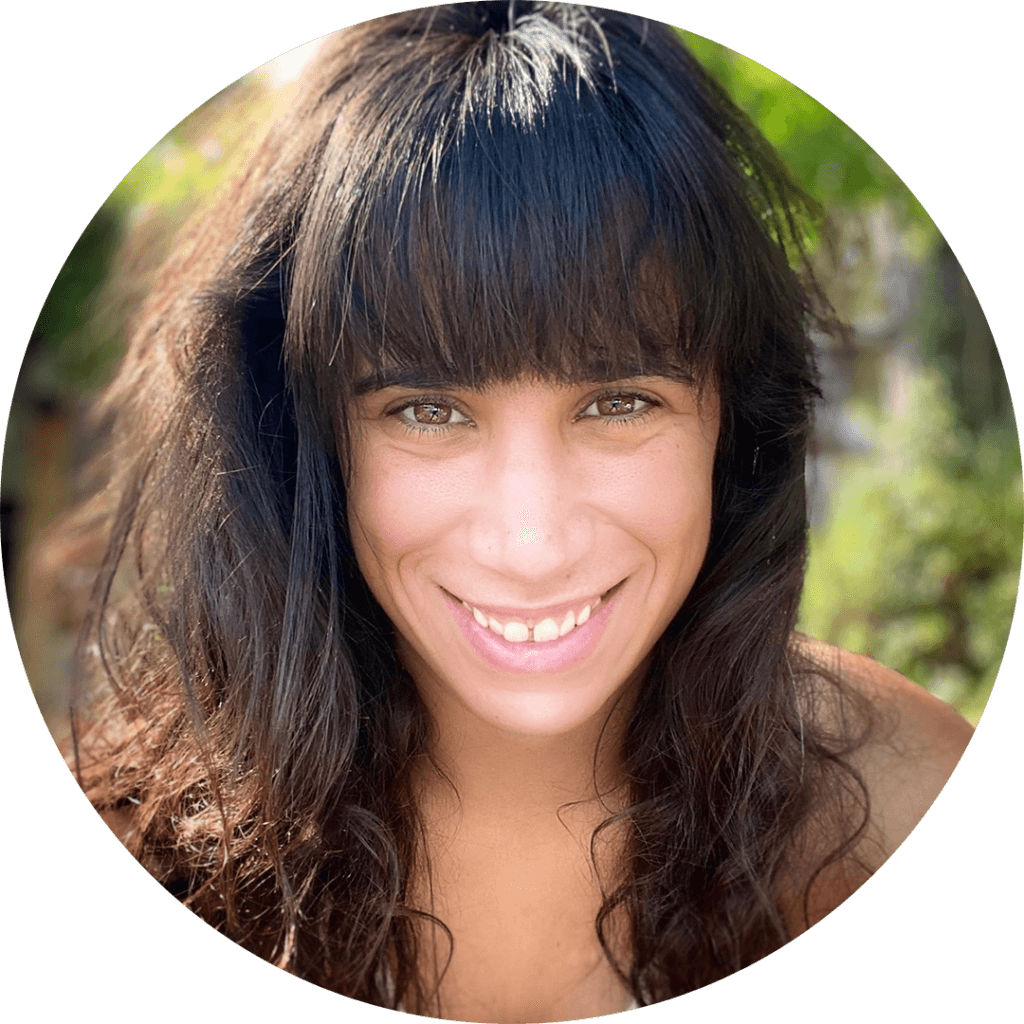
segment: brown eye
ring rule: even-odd
[[[600,396],[582,412],[581,417],[609,420],[631,420],[640,418],[651,408],[659,403],[642,395],[628,392],[612,393]]]
[[[604,416],[617,416],[626,415],[634,412],[638,401],[637,396],[627,395],[614,395],[599,399],[596,403],[598,414]]]
[[[419,403],[411,406],[413,417],[418,423],[433,425],[439,425],[448,423],[452,414],[452,407],[435,402]]]
[[[389,414],[395,417],[411,431],[423,433],[430,433],[437,430],[442,432],[459,425],[470,424],[470,420],[453,405],[448,402],[425,397],[410,402],[402,407],[395,409]]]

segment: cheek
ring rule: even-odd
[[[613,466],[595,467],[595,490],[602,494],[601,503],[618,524],[661,556],[689,554],[698,550],[702,556],[710,531],[713,454],[713,447],[683,443],[670,436],[654,439]]]
[[[368,548],[379,562],[390,564],[407,555],[424,550],[441,537],[449,525],[457,505],[455,499],[459,490],[450,476],[410,462],[391,452],[369,451],[360,458],[349,491],[349,520],[355,549],[361,563]]]

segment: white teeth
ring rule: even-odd
[[[548,618],[543,620],[534,627],[533,632],[533,638],[534,642],[543,642],[556,639],[560,634],[559,626],[554,619]]]
[[[600,604],[601,598],[597,597],[591,604],[585,606],[578,615],[571,608],[565,616],[560,626],[554,618],[547,618],[540,621],[532,630],[522,622],[510,621],[503,625],[498,620],[463,601],[463,605],[469,610],[478,624],[501,636],[507,641],[517,643],[528,641],[537,642],[548,642],[566,635],[575,628],[587,622],[592,612]]]
[[[529,628],[523,623],[513,621],[506,624],[504,628],[503,635],[506,641],[513,642],[526,642],[529,638]]]

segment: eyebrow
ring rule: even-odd
[[[483,389],[493,381],[475,381],[469,378],[433,375],[421,368],[413,367],[381,370],[357,379],[354,385],[354,393],[357,397],[394,387],[406,387],[427,390]],[[626,366],[617,373],[610,368],[603,370],[596,366],[584,376],[566,382],[568,386],[598,384],[643,377],[663,377],[689,384],[695,383],[692,374],[681,370],[673,372],[633,366]]]

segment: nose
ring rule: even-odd
[[[591,550],[595,527],[588,513],[581,473],[563,436],[535,421],[502,432],[492,439],[478,485],[469,531],[469,552],[476,563],[505,579],[536,587],[548,584],[555,590]]]

